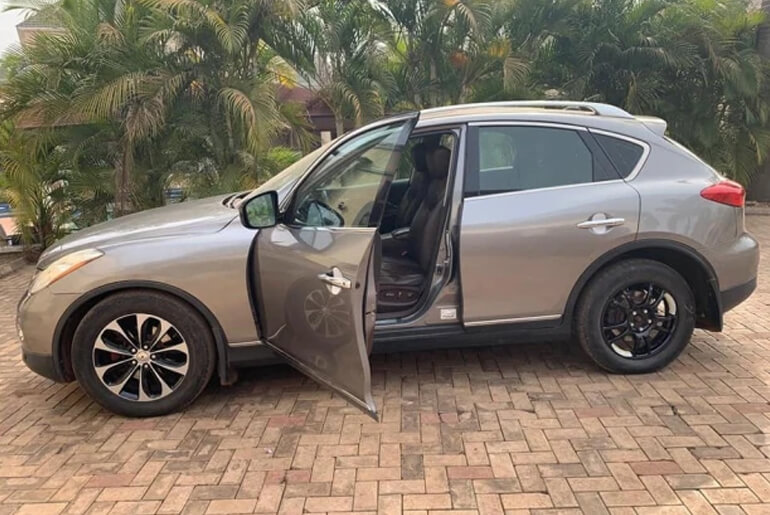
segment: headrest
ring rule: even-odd
[[[439,146],[431,151],[427,156],[428,173],[432,179],[443,179],[447,177],[448,173],[451,154],[450,150],[443,146]]]
[[[427,161],[427,146],[423,143],[419,143],[412,148],[412,154],[415,170],[419,173],[423,173],[427,172],[428,168]]]

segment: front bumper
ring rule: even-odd
[[[55,343],[58,338],[60,325],[68,308],[76,299],[78,295],[60,294],[54,294],[47,288],[33,295],[25,294],[18,306],[17,313],[17,324],[21,344],[22,358],[25,364],[33,371],[40,375],[58,382],[64,382],[68,381]]]
[[[57,365],[56,360],[52,355],[38,354],[25,350],[22,346],[22,359],[29,369],[42,376],[57,382],[67,382],[67,379],[62,375],[61,367]]]

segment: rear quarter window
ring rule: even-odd
[[[594,133],[595,138],[612,163],[623,178],[628,177],[635,168],[644,154],[644,148],[640,145],[627,140],[601,134]]]

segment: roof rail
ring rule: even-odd
[[[506,101],[466,104],[447,106],[426,109],[421,112],[428,113],[434,113],[462,108],[483,107],[523,107],[583,111],[594,115],[633,119],[634,117],[626,111],[618,107],[608,104],[591,102],[571,101],[559,101],[543,100],[541,101]]]

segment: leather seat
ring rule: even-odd
[[[381,265],[380,282],[380,286],[384,284],[402,286],[420,286],[424,279],[424,274],[418,263],[406,256],[400,257],[383,257]]]
[[[423,142],[413,147],[412,152],[414,167],[414,171],[408,187],[398,206],[396,217],[393,227],[395,229],[404,227],[408,227],[413,219],[427,192],[429,182],[429,178],[427,168],[427,147]]]
[[[381,264],[380,281],[381,301],[409,302],[416,301],[426,278],[433,268],[434,250],[442,220],[443,209],[442,202],[444,197],[451,153],[446,147],[440,146],[427,153],[426,160],[429,181],[425,197],[416,212],[412,221],[408,239],[406,243],[407,253],[401,256],[383,255]]]

